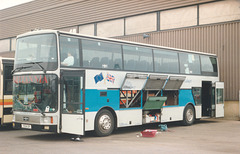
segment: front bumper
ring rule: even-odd
[[[29,124],[21,123],[13,122],[13,128],[18,129],[32,130],[37,131],[49,132],[53,132],[57,133],[57,125],[45,125]]]

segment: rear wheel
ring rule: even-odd
[[[188,105],[185,109],[184,111],[183,118],[183,125],[188,126],[193,124],[195,120],[195,113],[194,109],[192,105]]]
[[[96,135],[101,137],[110,135],[113,132],[115,123],[114,118],[112,114],[109,110],[104,109],[102,110],[96,115],[95,124],[95,133]]]

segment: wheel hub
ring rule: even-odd
[[[193,116],[193,111],[190,109],[188,109],[186,115],[186,117],[189,122],[193,120],[194,114]]]
[[[107,130],[111,128],[111,120],[109,116],[108,115],[104,115],[99,119],[99,123],[102,129]]]

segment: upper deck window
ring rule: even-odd
[[[28,65],[32,67],[23,70],[28,70],[28,69],[33,70],[37,70],[42,69],[37,65],[33,65],[33,63],[37,63],[41,65],[45,70],[55,70],[57,67],[57,54],[56,39],[56,35],[54,34],[41,34],[37,35],[33,35],[25,37],[19,38],[18,37],[17,44],[16,54],[15,61],[15,68]]]
[[[82,45],[83,63],[83,67],[99,68],[110,69],[122,69],[122,60],[121,49],[121,45],[103,42],[102,41],[82,40]]]
[[[205,75],[212,75],[217,76],[217,71],[218,73],[217,68],[218,70],[217,65],[217,59],[215,57],[211,57],[203,55],[199,57],[201,57],[201,62],[202,74]]]
[[[124,69],[127,70],[145,71],[149,71],[152,72],[153,70],[153,64],[152,51],[151,49],[134,46],[128,46],[124,45],[123,47],[124,65]]]
[[[192,74],[199,75],[201,74],[200,67],[200,63],[199,56],[194,54],[186,53],[179,53],[180,63],[180,73],[185,74]]]
[[[168,50],[164,49],[160,49],[158,50],[154,50],[154,56],[155,70],[156,72],[169,73],[179,73],[179,67],[178,56],[177,52],[172,52]]]
[[[80,66],[80,62],[79,49],[79,39],[67,37],[61,36],[60,39],[60,52],[61,62],[61,66],[65,66],[74,67]]]

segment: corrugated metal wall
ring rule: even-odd
[[[28,3],[0,11],[0,39],[14,37],[20,34],[35,28],[54,29],[78,25],[130,16],[157,11],[173,8],[181,7],[208,2],[212,2],[217,0],[160,0],[156,1],[150,0],[146,0],[142,1],[138,0],[123,0],[119,1],[113,0],[109,1],[81,0],[51,0],[46,1],[40,0],[36,0]],[[219,24],[206,26],[187,28],[164,31],[149,33],[150,37],[145,39],[144,40],[141,34],[121,37],[118,38],[132,41],[141,42],[178,48],[200,51],[204,52],[215,53],[219,56],[220,66],[220,80],[225,82],[226,92],[226,100],[238,100],[238,92],[240,89],[240,64],[239,60],[240,56],[240,22],[233,22],[231,23]]]
[[[207,2],[216,1],[214,0],[160,0],[155,1],[151,0],[146,0],[142,1],[138,0],[123,0],[119,1],[113,0],[109,1],[81,0],[54,0],[48,1],[36,0],[29,3],[0,11],[0,39],[9,37],[13,37],[19,34],[30,30],[36,28],[50,29],[54,29],[83,24],[118,18],[156,11],[172,8],[187,6]]]
[[[143,35],[134,35],[122,37],[116,37],[119,39],[138,42],[171,47],[191,50],[204,52],[217,54],[219,59],[220,69],[220,80],[225,82],[225,100],[239,100],[238,95],[240,88],[240,22],[232,22],[228,23],[219,24],[188,28],[172,30],[150,33],[148,33],[151,37],[143,39]]]

